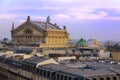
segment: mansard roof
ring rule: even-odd
[[[33,50],[25,48],[17,50],[16,49],[16,54],[22,54],[20,53],[25,54],[31,54]]]

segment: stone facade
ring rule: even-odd
[[[12,39],[15,43],[22,44],[22,45],[31,44],[35,43],[40,44],[40,47],[66,47],[66,43],[67,43],[69,39],[69,35],[67,31],[66,32],[66,28],[65,25],[63,29],[61,29],[57,24],[53,24],[50,22],[50,18],[48,15],[46,22],[38,21],[32,21],[30,20],[30,16],[28,16],[27,19],[28,20],[16,28],[14,28],[14,23],[12,24],[12,28],[11,33]]]
[[[113,51],[113,60],[120,61],[120,51]]]

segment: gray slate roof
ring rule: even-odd
[[[70,68],[69,67],[61,65],[55,64],[45,64],[47,65],[38,66],[41,68],[49,69],[50,70],[57,71],[62,70]]]
[[[16,54],[22,53],[25,54],[31,54],[33,50],[25,48],[17,50],[16,49]]]
[[[38,62],[39,63],[43,61],[45,61],[51,58],[46,58],[40,57],[34,56],[36,57],[32,57],[24,60],[23,62],[30,64],[35,64],[36,66]]]
[[[49,70],[58,71],[64,74],[65,73],[66,73],[79,76],[88,77],[93,77],[97,76],[95,77],[100,76],[104,76],[109,75],[107,76],[112,75],[116,75],[116,73],[112,71],[105,68],[100,69],[96,70],[90,69],[85,69],[81,70],[83,69],[79,69],[71,68],[66,66],[54,64],[48,64],[46,65],[40,66],[40,69],[42,67]]]
[[[82,69],[65,69],[64,72],[69,73],[80,76],[89,77],[102,76],[111,75],[115,75],[117,74],[109,70],[105,69],[96,70],[90,69],[84,69],[82,72]]]
[[[44,30],[46,27],[46,22],[40,21],[28,21],[32,24],[39,28]],[[53,29],[62,30],[58,25],[50,23],[48,23],[47,26],[48,29]],[[29,22],[27,21],[25,22],[20,25],[15,29],[14,30],[14,31],[19,29],[19,27],[20,27],[24,24],[26,24],[26,22]]]
[[[38,21],[32,21],[32,23],[36,25],[40,28],[45,29],[46,25],[46,22]],[[48,27],[46,28],[51,29],[60,29],[62,28],[58,28],[60,27],[51,23],[48,23]]]

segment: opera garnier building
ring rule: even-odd
[[[12,27],[11,33],[12,39],[12,41],[17,44],[22,45],[37,44],[41,47],[49,47],[47,48],[52,47],[54,48],[59,47],[57,48],[62,47],[67,47],[67,43],[69,39],[69,35],[66,29],[66,25],[65,27],[64,25],[62,30],[56,23],[54,24],[53,25],[50,21],[50,17],[48,15],[46,22],[40,21],[32,21],[30,18],[30,16],[28,16],[26,21],[17,27],[15,29],[14,24],[13,22]]]

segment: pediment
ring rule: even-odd
[[[19,26],[14,30],[14,34],[18,34],[22,32],[24,32],[22,31],[28,28],[32,28],[31,29],[36,30],[36,32],[38,32],[43,33],[44,31],[44,29],[37,27],[38,26],[29,21],[27,21],[25,22]]]

